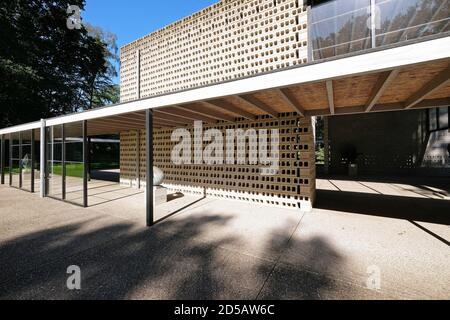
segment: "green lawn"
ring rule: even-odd
[[[14,167],[12,171],[13,174],[19,174],[19,167]],[[3,170],[4,174],[7,175],[8,175],[10,171],[9,167],[5,167]]]
[[[84,166],[80,162],[76,164],[66,164],[66,176],[71,177],[75,177],[82,178],[83,176]],[[101,170],[119,168],[119,163],[91,163],[91,170]],[[62,165],[58,164],[53,166],[53,173],[56,175],[62,175]],[[19,174],[19,167],[13,167],[13,174]],[[5,175],[9,175],[9,169],[7,166],[4,170]]]
[[[82,178],[83,176],[84,167],[83,164],[66,164],[66,176],[71,177],[75,177]],[[116,163],[92,163],[91,166],[91,170],[101,170],[118,168],[120,164]],[[61,175],[62,173],[62,166],[60,165],[55,165],[53,170],[55,175]]]
[[[66,176],[69,177],[75,177],[82,178],[83,176],[83,164],[66,164]],[[53,167],[51,171],[56,175],[62,175],[62,165],[58,164],[59,165],[53,165]]]
[[[317,149],[316,150],[316,164],[324,164],[325,162],[325,149],[323,148],[319,148]]]

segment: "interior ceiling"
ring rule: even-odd
[[[190,125],[197,119],[211,124],[220,121],[234,122],[237,118],[254,119],[260,115],[270,115],[276,119],[278,113],[291,112],[297,112],[303,116],[334,115],[369,112],[392,111],[450,105],[450,58],[446,60],[386,71],[305,84],[279,89],[274,89],[238,96],[232,96],[211,100],[154,109],[154,128],[172,128]],[[88,121],[88,135],[108,134],[145,128],[145,112],[137,112]]]

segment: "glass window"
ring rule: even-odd
[[[429,130],[431,131],[436,130],[438,129],[437,120],[437,113],[435,108],[431,109],[429,109]]]
[[[333,1],[312,1],[310,16],[310,34],[313,59],[317,60],[348,53],[366,50],[372,47],[372,24],[375,23],[375,46],[379,47],[450,31],[450,0],[376,0],[373,8],[370,0],[335,0]]]
[[[439,129],[448,129],[449,127],[449,108],[447,107],[443,107],[445,108],[440,108],[438,109],[438,113]]]
[[[66,182],[66,200],[83,206],[83,181],[84,169],[83,156],[84,152],[83,147],[83,126],[81,122],[77,123],[65,124],[65,160]]]
[[[330,2],[314,5],[311,11],[311,25],[310,23],[313,55],[314,60],[326,58],[334,56],[363,50],[371,47],[371,35],[368,22],[370,22],[370,0],[336,0]]]
[[[32,157],[31,150],[32,136],[32,132],[30,129],[29,131],[25,131],[21,133],[22,140],[21,149],[21,157],[20,161],[21,163],[22,185],[22,189],[29,191],[31,191],[32,175]]]
[[[20,133],[12,133],[11,136],[11,165],[10,169],[11,177],[11,186],[18,188],[20,188]]]
[[[377,46],[381,46],[419,38],[448,31],[450,19],[450,6],[448,0],[376,0],[377,11],[380,13],[380,26],[377,30],[376,42]]]
[[[34,132],[35,136],[34,137],[34,155],[33,153],[34,161],[34,167],[35,171],[34,172],[35,176],[34,183],[35,183],[34,188],[35,192],[39,192],[40,190],[40,129],[35,129]]]
[[[47,128],[47,146],[46,150],[47,154],[47,195],[55,198],[62,199],[62,125]]]

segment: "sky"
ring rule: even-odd
[[[115,33],[118,38],[117,44],[120,47],[150,33],[219,1],[220,0],[165,0],[161,1],[155,0],[86,0],[86,4],[85,9],[82,13],[82,18],[84,22],[88,22],[93,25],[101,27],[105,30]],[[115,78],[114,82],[119,84],[119,78]]]

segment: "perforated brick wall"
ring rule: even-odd
[[[261,116],[255,121],[239,120],[235,123],[220,123],[213,125],[203,124],[204,130],[215,128],[220,130],[224,136],[227,129],[279,129],[280,167],[278,174],[271,176],[264,176],[260,174],[260,165],[204,165],[176,165],[172,163],[171,158],[172,149],[178,142],[171,142],[172,129],[154,130],[154,165],[162,169],[165,174],[164,185],[169,188],[169,192],[180,192],[210,197],[231,199],[257,203],[274,206],[305,210],[310,210],[315,198],[315,160],[313,126],[310,118],[301,118],[293,113],[280,114],[280,119],[274,119],[268,116]],[[121,133],[121,181],[123,185],[134,186],[138,184],[136,153],[137,146],[136,132],[131,131]],[[141,186],[145,186],[145,131],[140,131],[140,176]],[[193,140],[193,128],[189,127],[191,134]],[[198,152],[193,144],[193,152]],[[250,152],[248,143],[246,153]]]
[[[300,64],[307,62],[307,9],[302,0],[223,0],[194,14],[121,48],[121,102],[207,85],[230,80]],[[141,77],[138,81],[139,69]]]

